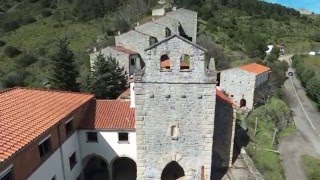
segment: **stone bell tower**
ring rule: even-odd
[[[215,100],[216,74],[214,69],[210,69],[211,66],[205,64],[205,49],[177,35],[173,35],[161,41],[146,49],[146,59],[144,59],[145,66],[142,68],[137,64],[135,76],[135,104],[137,148],[137,179],[163,179],[168,180],[183,177],[186,179],[199,179],[203,176],[210,180],[213,137],[215,106]],[[214,64],[213,60],[210,64]]]

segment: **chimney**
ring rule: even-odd
[[[152,17],[152,21],[156,20],[154,19],[156,18]]]
[[[95,47],[93,47],[93,52],[96,52],[97,50],[97,48]]]
[[[178,8],[174,7],[173,6],[172,11],[174,11]]]
[[[138,21],[136,24],[136,26],[139,26],[140,25]]]
[[[135,99],[134,86],[134,82],[131,82],[130,85],[130,108],[135,108]]]
[[[119,30],[117,33],[118,37],[121,33]]]

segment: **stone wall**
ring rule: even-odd
[[[117,60],[119,64],[120,67],[124,67],[125,71],[129,74],[129,57],[130,55],[123,52],[117,50],[112,47],[107,47],[101,50],[101,54],[106,58],[110,56],[111,56]],[[90,54],[90,62],[92,68],[97,55],[100,53],[100,51]]]
[[[128,49],[130,49],[134,51],[139,53],[141,56],[143,60],[145,51],[144,50],[150,46],[149,44],[149,40],[150,36],[133,30],[130,31],[115,37],[115,42],[116,46],[122,46]]]
[[[166,38],[165,30],[166,26],[161,25],[151,21],[152,22],[148,22],[139,26],[137,26],[136,25],[135,30],[146,34],[157,38],[158,40],[159,41],[160,41]]]
[[[186,42],[178,37],[174,37],[146,51],[145,68],[141,78],[137,73],[135,79],[135,104],[137,147],[137,179],[160,179],[162,171],[167,164],[172,161],[178,162],[184,170],[187,179],[200,179],[201,169],[203,165],[205,169],[205,176],[210,180],[211,166],[212,146],[215,106],[215,89],[216,85],[215,78],[215,74],[211,75],[206,73],[204,66],[204,51],[193,45]],[[172,69],[164,72],[159,70],[160,64],[160,56],[165,53],[168,54],[173,64]],[[185,71],[181,71],[179,66],[180,58],[183,54],[189,54],[193,65],[191,70]],[[176,126],[174,133],[177,135],[177,139],[173,139],[171,126]]]
[[[166,14],[168,17],[179,21],[183,29],[188,36],[192,37],[192,42],[196,42],[197,32],[197,12],[189,10],[183,8],[179,8],[181,9],[174,10],[167,13]]]
[[[172,34],[179,34],[179,28],[180,24],[178,20],[173,19],[166,16],[164,16],[160,18],[155,20],[154,22],[155,22],[164,26],[168,27],[171,31]]]
[[[213,147],[213,165],[217,168],[222,168],[226,167],[231,166],[232,157],[233,151],[233,141],[235,117],[234,116],[235,110],[230,103],[228,103],[224,100],[221,99],[217,97],[216,101],[215,118],[214,128]]]
[[[241,68],[232,68],[234,69],[230,69],[222,71],[221,70],[220,84],[221,90],[227,93],[231,100],[233,100],[238,107],[240,107],[240,103],[241,99],[245,99],[246,101],[246,106],[249,110],[253,108],[254,95],[256,78],[255,74],[249,73],[240,69]]]

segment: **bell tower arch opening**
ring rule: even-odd
[[[179,163],[175,161],[172,161],[168,163],[163,170],[161,176],[161,180],[175,180],[185,176],[185,174],[184,170],[180,165]]]

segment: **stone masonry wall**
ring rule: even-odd
[[[167,164],[172,161],[178,162],[184,170],[186,176],[185,179],[200,179],[201,171],[201,166],[205,166],[205,176],[210,180],[211,166],[212,146],[215,106],[215,77],[208,77],[204,69],[204,51],[176,37],[172,38],[146,52],[147,57],[145,60],[145,70],[141,80],[136,78],[135,81],[135,98],[136,106],[135,110],[136,120],[137,150],[137,179],[160,179],[162,171]],[[193,62],[192,71],[180,71],[179,64],[181,55],[186,53],[189,54]],[[163,53],[167,53],[174,66],[170,71],[163,72],[159,70],[160,62],[160,57]],[[172,140],[171,135],[171,125],[177,126],[179,130],[179,135],[178,140]]]
[[[254,95],[255,87],[255,74],[252,74],[242,70],[238,68],[235,68],[231,69],[225,70],[221,72],[220,83],[221,90],[225,91],[238,107],[240,107],[240,101],[243,97],[246,101],[246,106],[249,110],[253,108]]]
[[[155,22],[162,25],[167,27],[171,30],[171,34],[179,34],[179,29],[178,29],[180,25],[179,21],[176,20],[165,16],[164,16],[160,18],[155,20],[154,22]]]
[[[144,60],[144,55],[145,51],[144,50],[149,47],[149,40],[150,36],[145,34],[143,34],[133,30],[130,31],[115,37],[115,42],[116,46],[122,46],[126,48],[134,51],[139,53]]]
[[[233,134],[234,128],[233,124],[235,120],[234,117],[234,110],[232,106],[232,105],[217,97],[216,101],[215,118],[214,128],[213,149],[214,154],[213,159],[213,163],[216,168],[227,167],[231,164],[228,163],[232,160],[233,138]]]
[[[170,18],[175,19],[179,21],[186,34],[191,37],[192,37],[192,42],[196,42],[197,32],[197,12],[189,10],[182,8],[176,10],[166,13],[166,15]]]
[[[128,74],[129,72],[129,54],[124,53],[116,50],[111,47],[107,47],[103,49],[102,48],[101,53],[106,58],[111,55],[114,59],[115,57],[118,62],[119,62],[119,66],[124,68],[127,72]],[[99,51],[92,54],[90,54],[90,61],[91,67],[93,67],[94,59],[95,61],[96,57],[99,53]]]
[[[135,30],[149,35],[155,37],[160,41],[166,38],[165,29],[166,27],[162,25],[155,23],[151,21],[152,22],[148,22],[139,26],[135,27]]]

